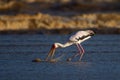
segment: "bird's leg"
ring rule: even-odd
[[[80,52],[81,55],[79,59],[80,62],[82,58],[85,51],[84,50],[82,46],[80,45],[82,44],[78,44],[79,48],[81,48],[81,54]]]
[[[81,50],[82,51],[80,47],[79,48],[79,44],[76,44],[78,49],[79,53],[78,53],[72,56],[74,57],[72,58],[76,57],[81,54]]]
[[[75,54],[71,57],[67,59],[67,61],[71,61],[73,58],[78,56],[80,54],[78,53],[76,54]]]
[[[66,60],[69,61],[70,61],[74,58],[81,54],[81,50],[78,44],[76,44],[76,45],[78,49],[79,53],[75,54],[71,57]]]

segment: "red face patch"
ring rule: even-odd
[[[56,48],[55,43],[54,45],[53,43],[52,48]]]

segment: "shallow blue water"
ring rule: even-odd
[[[36,63],[31,61],[36,58],[46,59],[45,58],[51,46],[54,42],[58,42],[65,43],[68,39],[70,35],[42,35],[36,34],[30,35],[26,34],[28,35],[0,35],[0,80],[99,80],[119,80],[120,78],[120,35],[96,35],[94,36],[90,39],[82,43],[83,46],[85,50],[85,54],[83,57],[82,62],[75,61],[79,58],[74,59],[73,62],[66,62],[66,59],[71,56],[77,52],[76,46],[72,46],[62,49],[57,49],[55,56],[56,57],[62,56],[57,63],[42,62]]]

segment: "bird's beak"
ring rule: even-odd
[[[48,59],[52,59],[54,55],[55,51],[56,48],[53,46],[55,45],[53,45],[50,50],[47,56],[46,61],[48,61]]]

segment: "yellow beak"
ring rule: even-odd
[[[53,46],[52,46],[47,56],[46,60],[47,62],[49,58],[51,60],[53,58],[55,51],[56,48]]]

